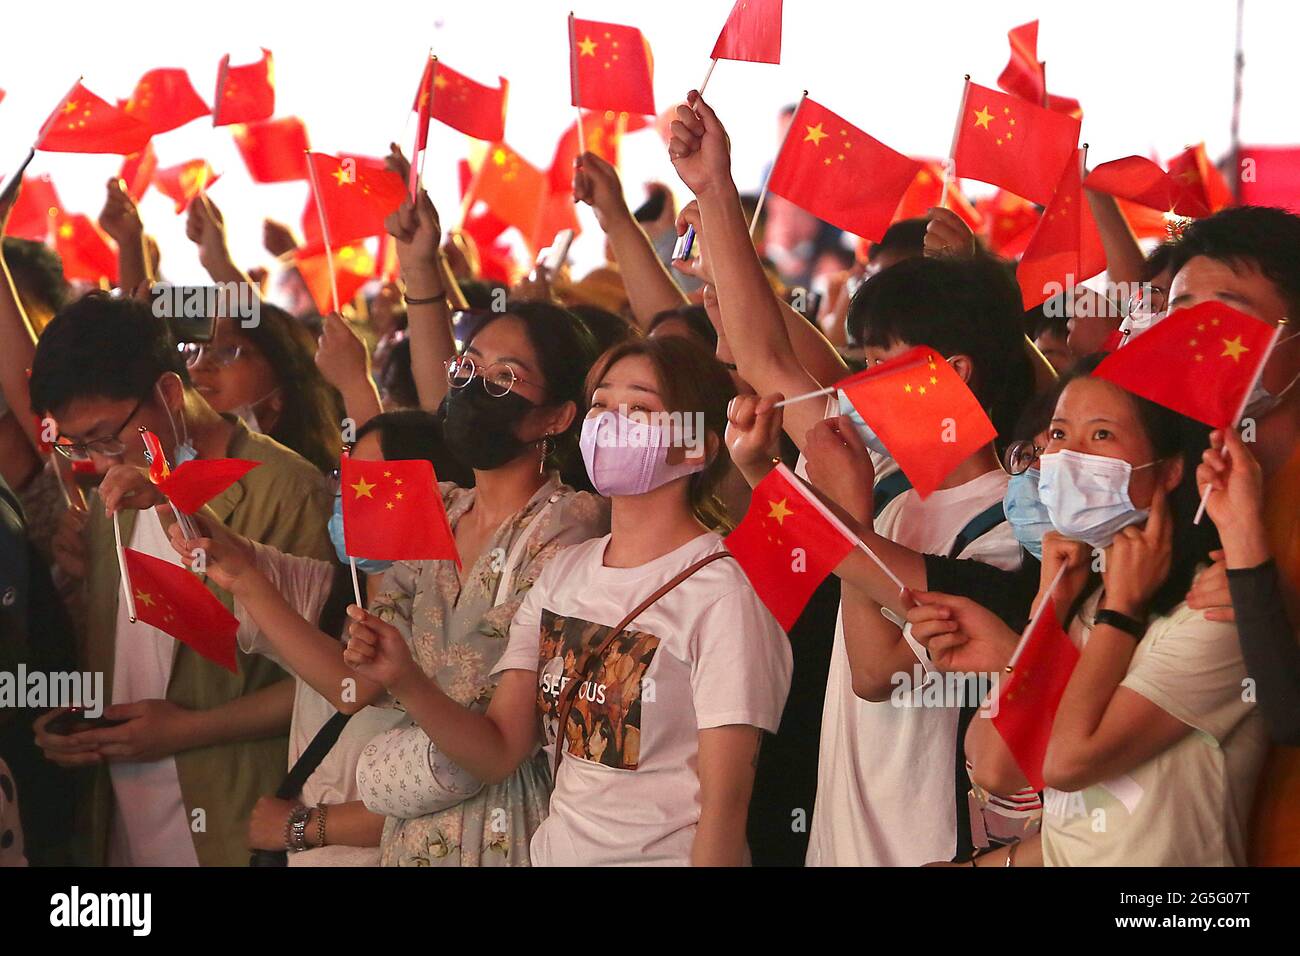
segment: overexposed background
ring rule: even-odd
[[[1083,5],[1024,0],[927,0],[911,3],[786,0],[782,64],[719,63],[706,93],[732,134],[736,178],[743,189],[756,189],[776,149],[776,112],[803,90],[896,149],[920,156],[942,157],[949,147],[964,74],[991,87],[1008,58],[1007,29],[1039,18],[1039,48],[1052,92],[1081,100],[1090,166],[1128,154],[1168,156],[1203,139],[1214,158],[1229,148],[1236,0],[1091,0]],[[559,136],[571,121],[566,17],[570,0],[466,0],[462,2],[225,0],[215,4],[154,0],[57,0],[10,5],[4,13],[5,52],[0,61],[0,167],[8,177],[45,118],[80,73],[89,89],[111,102],[128,96],[141,73],[155,67],[184,66],[201,96],[211,103],[219,58],[229,52],[234,65],[254,61],[263,45],[274,52],[278,115],[303,117],[316,150],[383,155],[392,139],[408,150],[413,131],[409,107],[430,46],[450,66],[488,84],[503,74],[511,81],[506,140],[534,164],[546,168]],[[213,129],[206,117],[154,139],[161,167],[206,157],[223,177],[209,192],[225,213],[232,252],[243,267],[270,263],[261,245],[261,221],[266,215],[288,223],[298,232],[308,184],[252,184],[226,128]],[[639,26],[654,53],[656,104],[661,112],[701,81],[732,0],[571,0],[577,16]],[[1293,61],[1300,6],[1279,0],[1246,0],[1245,95],[1240,132],[1246,144],[1300,144]],[[119,167],[120,157],[39,153],[28,173],[49,172],[68,210],[98,215],[105,182]],[[145,222],[162,246],[164,274],[175,282],[203,281],[203,272],[170,201],[152,190],[141,203]],[[469,139],[435,122],[424,181],[447,220],[458,210],[455,163],[467,154]],[[644,181],[661,178],[683,195],[657,134],[650,128],[625,139],[623,171],[630,204],[640,203]],[[578,274],[600,257],[599,229],[584,206],[584,232],[573,248]]]

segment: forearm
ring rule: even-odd
[[[255,740],[282,735],[287,732],[291,719],[294,694],[294,680],[287,678],[271,685],[241,696],[217,707],[201,711],[190,711],[191,725],[187,738],[187,750]]]
[[[328,805],[325,816],[325,845],[339,845],[357,847],[379,847],[386,818],[367,809],[361,800],[346,803]],[[320,809],[312,808],[305,830],[309,847],[318,847]]]
[[[260,301],[261,291],[257,284],[252,281],[245,272],[238,267],[227,252],[219,256],[201,256],[201,263],[216,284],[233,283],[248,286]]]
[[[971,778],[976,784],[989,792],[1002,796],[1009,796],[1019,792],[1029,785],[1024,773],[990,718],[980,712],[970,721],[964,742],[965,752],[972,768]]]
[[[1044,777],[1072,782],[1106,777],[1098,769],[1106,755],[1099,732],[1104,717],[1128,669],[1136,643],[1131,636],[1109,625],[1097,624],[1093,629],[1061,699],[1052,728],[1044,763]],[[1056,789],[1076,790],[1083,787],[1072,785]]]
[[[906,611],[898,585],[861,549],[855,547],[833,571],[844,583],[868,597],[876,603],[901,615]],[[867,524],[850,525],[860,538],[903,583],[910,591],[929,591],[925,556],[878,534]]]
[[[799,363],[820,385],[826,386],[839,381],[847,375],[847,366],[835,346],[814,325],[787,303],[773,296],[773,300],[781,311],[785,324],[786,333]]]
[[[132,295],[142,284],[153,281],[149,271],[149,265],[144,252],[145,235],[141,232],[125,238],[118,243],[118,286],[125,294]]]
[[[842,591],[842,614],[845,645],[852,678],[852,684],[855,695],[865,700],[876,702],[890,700],[902,677],[911,682],[916,667],[920,662],[899,628],[884,618],[877,603],[855,587],[847,586]]]
[[[443,283],[440,264],[432,263],[428,269],[413,270],[410,275],[405,276],[412,373],[422,409],[436,411],[448,390],[444,364],[455,356],[455,344],[451,324],[451,315],[446,303],[447,288]],[[411,299],[432,299],[432,302],[410,303]]]
[[[370,375],[362,375],[343,393],[345,412],[358,429],[371,419],[382,413],[383,409],[378,389]]]
[[[1119,207],[1116,197],[1091,190],[1084,191],[1098,229],[1106,259],[1106,269],[1109,282],[1135,284],[1141,281],[1145,260],[1137,239]]]
[[[446,695],[435,681],[420,673],[412,673],[403,683],[391,689],[408,714],[447,758],[478,780],[488,784],[502,781],[516,769],[520,760],[513,752],[506,737],[491,717],[461,705]]]
[[[724,805],[707,804],[702,807],[691,850],[691,865],[696,867],[743,866],[748,862],[748,850],[746,834],[748,807],[748,797],[743,802],[738,800]]]
[[[621,274],[635,322],[643,332],[648,331],[651,320],[661,312],[681,308],[689,304],[687,298],[670,275],[656,253],[648,237],[629,212],[624,210],[606,226],[606,233]]]

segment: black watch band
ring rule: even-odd
[[[1108,609],[1102,609],[1097,611],[1094,617],[1094,625],[1105,624],[1124,632],[1139,641],[1144,637],[1146,629],[1145,624],[1129,616],[1117,611]]]

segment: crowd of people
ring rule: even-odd
[[[660,185],[650,214],[630,208],[616,168],[592,152],[579,156],[572,187],[606,234],[608,263],[582,282],[540,265],[510,289],[482,279],[472,239],[445,224],[423,190],[387,218],[401,278],[369,289],[341,313],[315,315],[291,266],[275,278],[231,260],[221,212],[207,195],[191,202],[186,229],[214,283],[245,283],[259,295],[258,322],[218,313],[209,337],[186,342],[150,304],[156,254],[132,199],[111,180],[101,223],[121,249],[116,291],[71,289],[48,247],[6,238],[0,298],[0,625],[0,667],[103,675],[103,717],[70,723],[64,706],[0,709],[0,862],[118,866],[951,865],[968,867],[1300,864],[1300,597],[1300,342],[1284,330],[1246,407],[1242,430],[1213,430],[1092,374],[1112,332],[1141,333],[1177,310],[1216,300],[1275,326],[1300,313],[1300,216],[1238,205],[1186,224],[1177,237],[1144,254],[1112,197],[1089,191],[1113,283],[1141,284],[1140,301],[1112,308],[1106,292],[1077,288],[1025,313],[1013,272],[947,207],[901,222],[861,249],[776,196],[752,231],[753,199],[736,188],[724,124],[694,91],[671,121],[668,157],[694,200],[679,210]],[[941,355],[985,411],[997,434],[922,497],[854,406],[829,386],[922,345]],[[751,489],[784,462],[893,572],[855,551],[839,563],[787,635],[722,542],[749,509]],[[976,698],[934,703],[926,687],[935,674],[1003,674],[1025,626],[1046,600],[1080,655],[1049,726],[1042,787],[1035,787]],[[460,559],[387,561],[347,554],[339,469],[343,450],[356,462],[429,460]],[[194,569],[239,621],[233,672],[127,612],[118,557],[120,546]],[[151,478],[139,429],[156,434],[170,463],[238,457],[259,465],[183,522]],[[266,246],[278,255],[297,244],[286,228],[267,222]],[[694,254],[674,259],[674,239],[691,231]]]

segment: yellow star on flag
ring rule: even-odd
[[[367,483],[363,476],[357,483],[351,486],[356,494],[356,498],[365,497],[373,499],[372,491],[375,485],[371,483]]]
[[[588,35],[578,44],[580,51],[580,55],[585,56],[594,56],[597,45]]]
[[[993,114],[989,113],[986,106],[975,113],[975,126],[989,129],[989,122],[994,118]]]
[[[137,591],[135,595],[136,601],[148,607],[151,607],[155,605],[155,601],[150,593],[142,591]]]
[[[814,146],[819,146],[822,139],[828,136],[823,127],[823,123],[819,123],[814,126],[810,126],[806,127],[807,131],[804,142],[813,142]]]
[[[1220,357],[1231,357],[1235,362],[1239,362],[1242,354],[1251,350],[1242,343],[1242,337],[1239,335],[1231,340],[1223,339],[1225,348]]]
[[[779,525],[783,525],[784,518],[792,515],[795,513],[787,507],[788,498],[783,498],[778,501],[769,501],[770,509],[767,517],[776,519]]]

